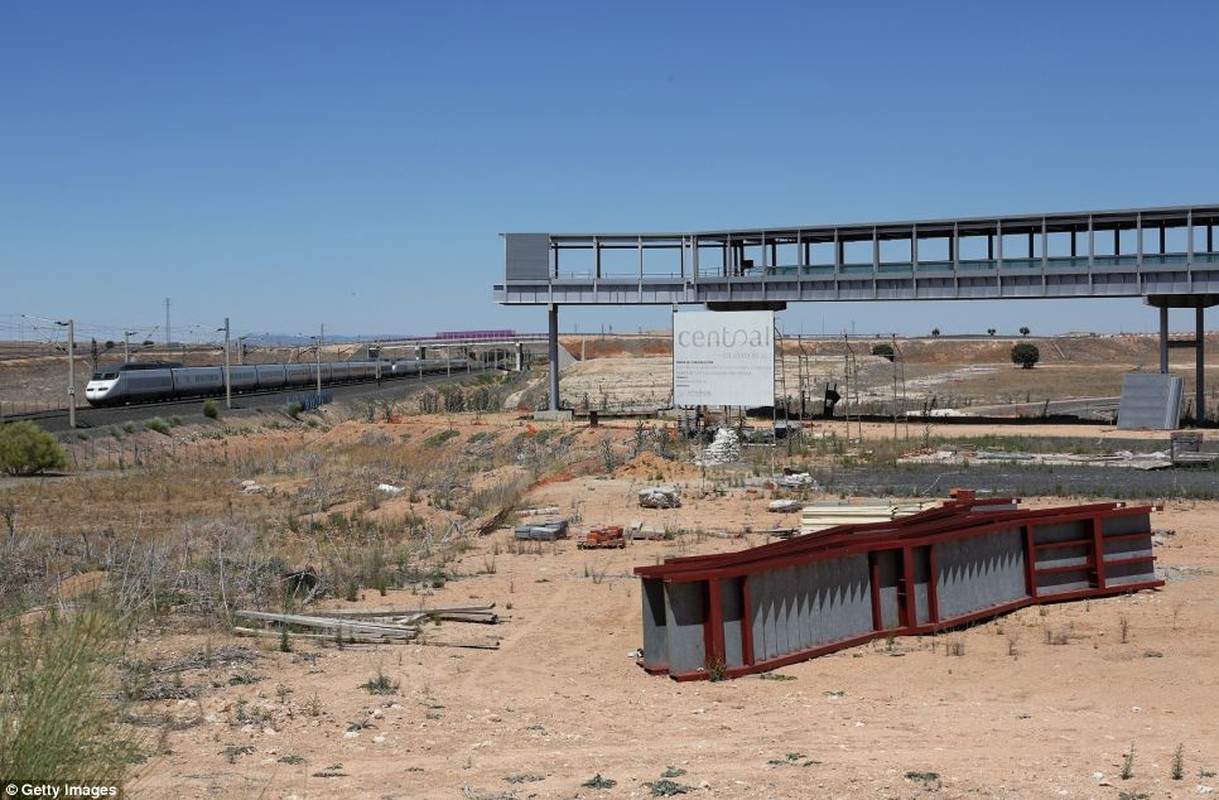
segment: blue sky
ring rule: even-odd
[[[171,297],[174,338],[209,338],[227,315],[235,333],[415,333],[472,328],[545,329],[543,308],[504,309],[491,301],[491,285],[503,277],[501,231],[701,230],[1219,202],[1219,109],[1214,100],[1219,3],[1046,2],[816,3],[642,3],[180,2],[13,2],[0,4],[0,337],[39,318],[75,318],[83,335],[120,339],[124,329],[164,333],[164,298]],[[1036,332],[1155,330],[1156,313],[1136,300],[979,303],[805,304],[779,316],[787,331],[949,333],[1030,327]],[[562,308],[565,331],[667,327],[668,309]]]

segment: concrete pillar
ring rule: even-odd
[[[524,358],[523,355],[523,342],[516,342],[515,364],[515,368],[517,372],[523,371]]]
[[[1200,304],[1196,309],[1195,376],[1195,418],[1199,427],[1205,422],[1206,414],[1204,383],[1205,346],[1204,309]]]
[[[1169,370],[1168,351],[1168,338],[1169,334],[1168,321],[1168,308],[1166,305],[1159,308],[1160,324],[1159,346],[1160,352],[1160,374],[1167,374]]]
[[[559,381],[558,330],[558,304],[551,304],[548,308],[548,353],[550,374],[549,387],[549,410],[556,412],[559,408]]]

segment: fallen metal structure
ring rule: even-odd
[[[844,525],[734,553],[666,559],[662,564],[635,568],[642,584],[644,646],[639,664],[652,674],[667,674],[678,680],[732,677],[761,672],[887,636],[936,633],[1030,605],[1120,594],[1164,585],[1155,577],[1150,514],[1155,508],[1114,502],[1041,509],[1023,509],[1011,498],[976,499],[965,492],[939,507],[887,522]]]

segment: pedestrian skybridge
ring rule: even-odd
[[[1167,373],[1169,345],[1195,349],[1195,409],[1204,409],[1204,309],[1219,303],[1219,254],[1214,245],[1219,206],[1208,205],[895,222],[676,233],[505,233],[505,282],[493,286],[494,300],[505,305],[546,305],[549,311],[549,350],[552,364],[557,357],[559,305],[638,305],[701,304],[712,310],[782,309],[794,302],[949,300],[1140,297],[1160,310],[1160,372]],[[1195,308],[1194,339],[1169,340],[1168,308]],[[558,408],[558,373],[551,371],[551,409]]]
[[[504,305],[619,305],[695,303],[714,308],[781,308],[790,302],[842,301],[1179,296],[1172,302],[1152,304],[1194,307],[1219,303],[1219,253],[1215,249],[1215,229],[1219,221],[1219,205],[1108,211],[678,233],[506,233],[504,282],[494,286],[494,299]]]

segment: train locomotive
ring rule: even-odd
[[[465,357],[458,359],[411,358],[392,361],[356,361],[229,366],[230,387],[233,392],[270,391],[317,385],[319,368],[323,385],[369,381],[378,378],[403,378],[450,371],[465,371],[475,364]],[[225,391],[224,366],[185,367],[181,362],[127,362],[93,373],[85,388],[85,398],[92,407],[220,395]]]

